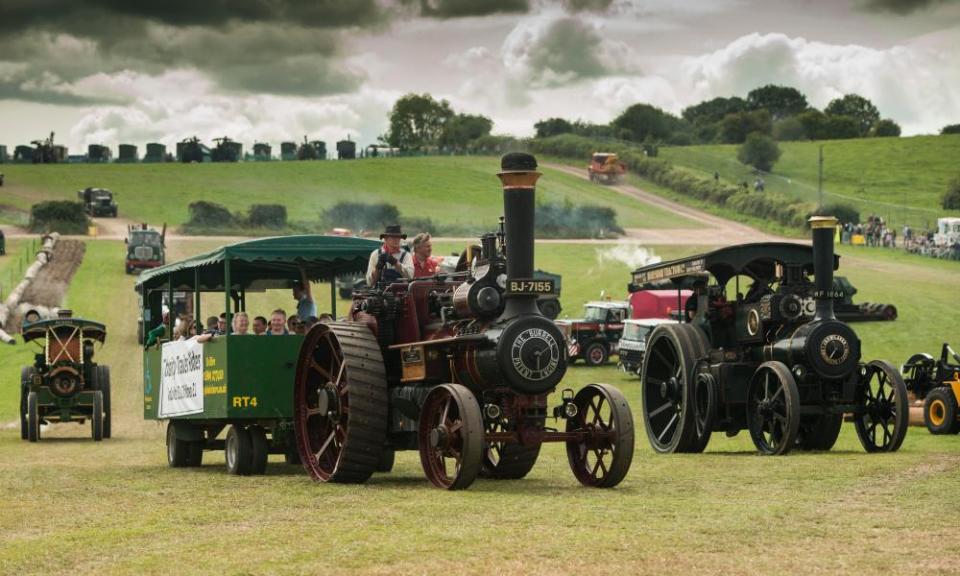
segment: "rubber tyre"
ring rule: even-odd
[[[931,434],[939,435],[948,434],[956,434],[960,429],[960,424],[957,420],[958,414],[958,403],[951,388],[944,386],[940,386],[930,391],[925,399],[923,409],[924,423]]]
[[[103,440],[104,426],[104,402],[101,390],[94,390],[93,395],[91,422],[91,434],[94,441],[98,442]]]
[[[204,441],[192,441],[187,443],[188,459],[187,467],[198,467],[202,466],[204,447]]]
[[[582,355],[584,361],[587,366],[596,367],[601,366],[607,363],[609,356],[607,348],[604,344],[597,342],[593,342],[587,346]]]
[[[252,446],[251,435],[247,430],[236,425],[231,425],[226,438],[225,449],[225,458],[228,472],[231,474],[245,476],[251,474],[253,461],[252,456]]]
[[[167,427],[166,439],[167,455],[168,465],[173,468],[187,467],[191,465],[191,442],[177,438],[176,429],[183,425],[176,421],[170,420]]]
[[[27,399],[28,442],[36,442],[40,440],[40,422],[38,396],[36,392],[29,392]]]
[[[103,411],[104,415],[103,422],[103,438],[111,438],[112,434],[112,415],[111,396],[110,373],[109,366],[101,365],[96,366],[96,389],[102,392],[103,398]]]
[[[255,425],[248,428],[251,442],[251,469],[250,473],[254,475],[263,475],[266,471],[269,453],[269,445],[266,436],[266,431],[260,426]]]
[[[27,411],[28,413],[27,399],[35,370],[34,366],[26,366],[21,369],[21,383],[20,406],[21,440],[28,440],[28,432]]]

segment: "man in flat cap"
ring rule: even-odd
[[[371,253],[366,274],[366,279],[368,287],[375,287],[379,281],[386,285],[404,278],[411,280],[414,276],[414,268],[411,255],[400,247],[400,242],[407,237],[402,231],[400,225],[388,225],[379,238],[383,241],[383,245]]]

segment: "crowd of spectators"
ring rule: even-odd
[[[960,241],[950,243],[936,242],[935,237],[935,231],[916,231],[908,225],[903,226],[899,235],[894,227],[888,226],[882,217],[870,215],[866,222],[860,223],[847,222],[841,225],[840,242],[845,244],[869,246],[870,247],[901,248],[908,252],[943,259],[960,260]],[[898,247],[898,237],[900,242]]]

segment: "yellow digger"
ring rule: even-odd
[[[932,434],[960,434],[960,408],[957,403],[960,398],[960,364],[950,364],[950,358],[960,363],[960,356],[945,342],[941,351],[940,359],[936,360],[928,354],[923,353],[913,355],[901,368],[907,388],[919,399],[923,399],[923,419],[926,426]]]

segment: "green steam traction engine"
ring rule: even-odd
[[[503,156],[500,178],[503,185],[504,221],[499,232],[482,236],[480,252],[465,250],[455,272],[410,281],[399,279],[356,292],[348,321],[316,325],[306,336],[297,365],[294,395],[294,422],[300,457],[311,476],[318,481],[362,483],[376,471],[390,468],[395,450],[418,450],[425,475],[435,486],[447,489],[466,489],[480,473],[496,479],[522,478],[533,468],[543,442],[565,442],[569,465],[578,481],[587,486],[612,487],[624,478],[632,461],[634,438],[632,416],[626,400],[615,387],[592,383],[577,391],[563,390],[559,404],[548,410],[547,397],[563,379],[568,361],[562,332],[537,308],[537,296],[553,292],[552,280],[534,278],[534,228],[535,184],[540,175],[534,156],[516,153]],[[561,430],[546,426],[548,416],[565,422]]]
[[[111,437],[111,399],[109,366],[94,363],[94,345],[105,341],[106,331],[104,324],[73,317],[70,310],[60,310],[57,318],[39,321],[24,325],[22,335],[25,342],[34,342],[42,345],[42,351],[36,355],[34,364],[21,370],[21,396],[20,415],[22,439],[34,442],[40,441],[40,424],[55,422],[90,422],[92,438],[96,441]]]
[[[762,454],[785,454],[792,449],[831,450],[840,432],[844,414],[851,414],[860,441],[867,452],[896,451],[905,437],[908,421],[907,389],[899,372],[884,361],[861,362],[860,341],[852,328],[834,317],[833,273],[840,263],[832,248],[836,219],[816,216],[811,219],[813,247],[784,243],[748,244],[641,268],[634,273],[634,283],[644,288],[693,289],[685,314],[687,322],[659,325],[649,337],[642,372],[643,415],[648,437],[656,452],[703,452],[714,431],[732,436],[747,428],[756,447]],[[745,297],[739,293],[740,278],[753,282]]]

